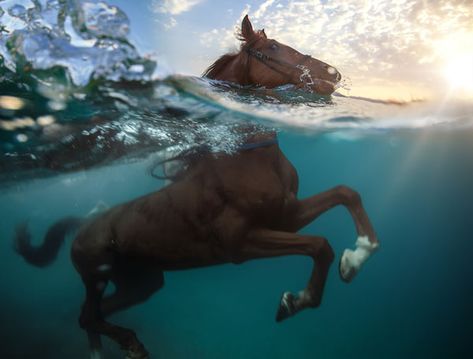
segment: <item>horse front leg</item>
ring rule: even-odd
[[[324,288],[329,269],[334,257],[334,253],[328,242],[325,238],[316,236],[302,235],[295,233],[282,232],[264,229],[250,231],[241,249],[235,259],[237,263],[252,259],[282,256],[289,255],[308,255],[313,259],[314,263],[313,269],[307,287],[297,294],[293,294],[289,292],[285,292],[282,297],[276,317],[278,322],[287,318],[306,308],[319,306],[321,302]]]
[[[379,246],[378,240],[370,220],[362,204],[361,198],[359,194],[351,188],[344,186],[338,186],[330,190],[316,195],[303,200],[297,200],[288,206],[283,229],[291,231],[297,231],[311,222],[328,210],[338,205],[342,205],[346,207],[350,213],[354,221],[358,236],[355,250],[350,249],[346,249],[341,258],[339,266],[339,272],[342,279],[346,282],[350,282],[358,272],[369,257]]]

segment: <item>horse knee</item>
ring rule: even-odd
[[[332,248],[327,239],[324,238],[322,247],[321,252],[321,256],[327,263],[331,263],[334,261],[335,255],[335,254]]]
[[[322,237],[317,242],[313,249],[315,259],[317,260],[321,260],[325,263],[330,264],[332,263],[335,257],[335,254],[332,248],[327,239]]]

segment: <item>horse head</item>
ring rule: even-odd
[[[244,85],[258,85],[271,88],[286,84],[292,84],[326,96],[334,92],[336,84],[341,80],[341,74],[332,66],[308,55],[303,54],[288,46],[266,36],[264,29],[255,32],[247,14],[242,21],[239,37],[242,43],[239,53],[231,55],[224,55],[206,70],[204,76],[214,79],[232,81]]]

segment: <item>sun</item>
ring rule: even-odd
[[[456,92],[460,95],[465,95],[469,97],[473,97],[473,32],[459,32],[448,35],[449,36],[437,42],[435,48],[437,56],[442,60],[443,66],[443,75],[447,83],[451,90]]]
[[[473,96],[473,52],[472,54],[460,55],[459,57],[450,59],[445,66],[444,71],[444,75],[449,84],[452,89],[457,90],[461,90],[466,91]]]

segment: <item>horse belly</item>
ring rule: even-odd
[[[129,255],[149,257],[164,269],[181,269],[220,263],[224,261],[216,245],[215,235],[212,229],[212,221],[222,209],[221,201],[214,191],[207,191],[197,184],[184,182],[174,184],[153,195],[142,200],[125,209],[116,222],[117,242],[121,252]]]

